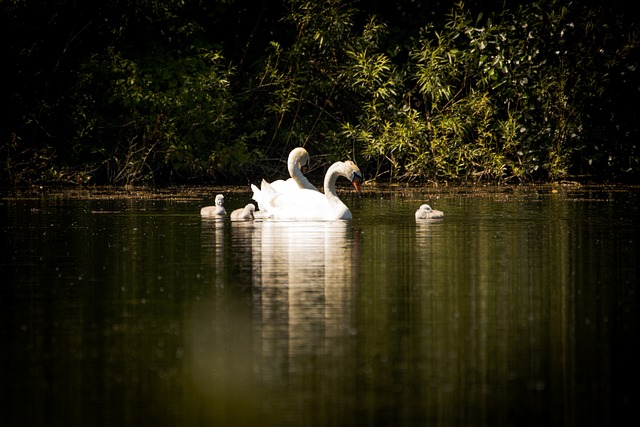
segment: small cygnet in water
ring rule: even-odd
[[[419,209],[415,213],[415,217],[417,220],[422,219],[436,219],[443,218],[445,214],[441,211],[432,209],[428,204],[422,204]]]
[[[224,207],[224,197],[221,193],[215,196],[215,206],[207,206],[202,208],[200,212],[201,216],[210,217],[222,217],[226,215],[226,211]]]
[[[255,210],[255,205],[250,203],[243,208],[236,209],[232,212],[230,216],[232,220],[249,220],[253,219],[253,215]]]

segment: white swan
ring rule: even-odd
[[[201,216],[210,217],[222,217],[226,215],[226,211],[224,207],[224,197],[221,193],[215,196],[215,206],[207,206],[202,208],[200,212]]]
[[[250,203],[243,208],[236,209],[231,212],[230,216],[231,220],[249,220],[253,219],[253,214],[255,210],[255,205]]]
[[[336,192],[335,183],[339,176],[343,176],[350,180],[359,194],[363,176],[356,164],[350,161],[336,162],[327,170],[324,181],[324,193],[307,189],[300,189],[279,194],[270,184],[263,180],[260,189],[252,185],[254,193],[253,198],[259,204],[259,208],[267,214],[271,219],[298,220],[325,220],[352,219],[352,213],[348,208],[339,198]]]
[[[304,188],[312,190],[319,191],[303,174],[304,169],[308,168],[310,161],[310,156],[306,149],[298,147],[291,151],[288,157],[287,166],[290,178],[286,180],[278,180],[274,181],[270,184],[276,192],[283,193],[300,188]]]
[[[419,209],[415,212],[415,216],[416,220],[425,219],[437,219],[444,218],[444,214],[442,211],[433,209],[427,204],[422,204]]]

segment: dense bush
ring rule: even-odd
[[[584,174],[599,179],[638,179],[638,110],[627,105],[636,105],[640,80],[637,75],[638,31],[628,11],[545,0],[497,10],[483,10],[474,3],[443,10],[438,1],[431,10],[418,2],[397,2],[394,6],[340,0],[264,2],[260,5],[243,1],[116,1],[103,5],[86,5],[68,1],[28,2],[12,0],[1,3],[1,23],[13,36],[3,52],[9,66],[5,96],[6,118],[1,129],[2,182],[15,184],[46,181],[88,183],[245,182],[258,176],[283,173],[282,161],[293,146],[305,145],[316,159],[353,158],[371,179],[497,182],[564,179]]]

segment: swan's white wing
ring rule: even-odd
[[[296,191],[276,194],[270,198],[266,209],[278,219],[304,219],[309,220],[326,218],[329,206],[326,197],[321,193],[316,191],[305,189],[299,189]]]
[[[314,190],[303,189],[286,193],[278,193],[269,198],[264,209],[270,213],[274,219],[295,220],[324,220],[351,219],[351,213],[344,204],[332,205],[324,194]]]
[[[295,190],[299,189],[298,185],[293,178],[290,178],[286,180],[277,180],[270,183],[271,187],[278,193],[284,193]]]
[[[251,188],[253,192],[252,198],[257,204],[259,209],[263,209],[263,199],[261,190],[256,186],[253,184],[251,184]]]

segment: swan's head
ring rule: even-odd
[[[253,213],[254,212],[256,208],[255,205],[250,203],[251,204],[248,204],[244,207],[246,208],[251,212]]]
[[[306,149],[298,147],[291,151],[289,155],[288,162],[290,165],[295,164],[299,170],[303,172],[303,174],[307,172],[309,167],[310,161],[310,156]]]
[[[361,186],[363,181],[363,177],[362,173],[356,164],[351,161],[346,161],[345,164],[347,172],[347,177],[352,183],[357,193],[360,194],[361,192]]]
[[[215,198],[215,205],[218,206],[222,207],[224,203],[224,196],[221,194],[217,194]]]

